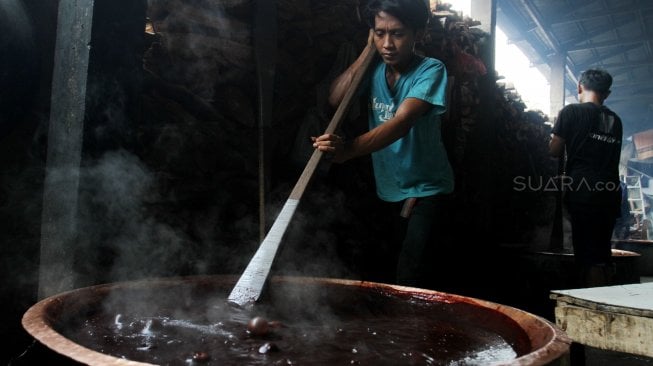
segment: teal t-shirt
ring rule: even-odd
[[[380,199],[391,202],[396,202],[412,197],[421,197],[451,193],[454,188],[453,174],[441,136],[441,114],[446,111],[445,100],[447,79],[445,65],[439,60],[421,56],[414,62],[412,67],[397,80],[393,90],[388,89],[385,74],[386,66],[382,61],[376,65],[371,75],[369,103],[369,128],[372,129],[393,117],[399,105],[407,98],[417,98],[434,106],[414,123],[408,134],[386,147],[372,154],[373,165],[378,195]]]

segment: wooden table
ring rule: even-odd
[[[601,349],[653,357],[653,282],[603,287],[551,291],[550,298],[556,300],[555,315],[556,324],[576,343]]]

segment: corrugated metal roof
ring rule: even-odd
[[[565,83],[567,102],[575,102],[577,78],[583,70],[592,67],[603,67],[613,75],[612,93],[605,104],[622,116],[626,135],[652,128],[653,119],[653,0],[497,0],[497,23],[504,31],[510,40],[526,53],[534,64],[547,76],[550,71],[549,62],[551,56],[561,53],[566,54],[566,79]]]

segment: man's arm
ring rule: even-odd
[[[361,67],[369,52],[377,52],[373,47],[365,47],[357,59],[341,74],[331,83],[328,101],[332,107],[337,107],[343,99],[353,80],[354,76]],[[370,28],[370,35],[368,39],[368,46],[373,40],[373,32]]]
[[[553,134],[551,140],[549,144],[549,154],[555,157],[560,157],[563,153],[564,151],[565,139],[557,135]]]
[[[340,148],[339,137],[332,135],[323,135],[315,139],[313,146],[323,151],[335,153],[333,160],[335,162],[343,162],[350,159],[377,151],[389,145],[400,138],[406,135],[417,119],[434,106],[422,100],[415,98],[407,98],[401,104],[393,117],[375,128],[357,137],[347,146]]]

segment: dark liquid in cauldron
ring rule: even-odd
[[[114,290],[100,302],[83,311],[83,316],[70,314],[59,321],[55,328],[68,338],[88,348],[120,358],[165,365],[464,365],[486,365],[493,362],[510,360],[529,352],[528,337],[512,320],[499,313],[464,302],[429,301],[402,293],[389,293],[380,289],[308,284],[275,284],[268,291],[270,296],[249,309],[235,308],[225,303],[228,289],[194,286],[151,289],[143,288]],[[282,323],[264,335],[254,336],[247,331],[247,322],[255,316]]]

